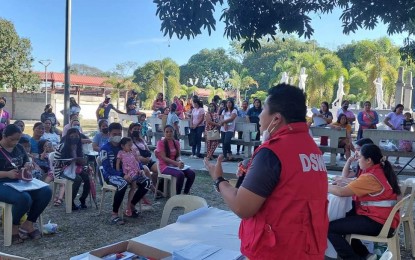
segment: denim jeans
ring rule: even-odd
[[[195,133],[194,145],[192,147],[192,155],[196,155],[198,156],[200,155],[201,147],[202,135],[205,129],[205,126],[199,126],[194,129],[191,129],[191,131]]]
[[[221,132],[221,139],[223,150],[223,154],[226,159],[228,156],[228,154],[232,154],[231,149],[231,140],[234,135],[234,132]]]
[[[20,192],[11,187],[3,185],[3,183],[0,183],[0,201],[10,204],[12,204],[13,225],[20,225],[20,220],[25,213],[28,213],[27,221],[36,222],[38,218],[47,206],[50,201],[52,196],[52,192],[49,186],[44,187],[40,189],[29,191]]]

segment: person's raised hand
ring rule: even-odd
[[[222,167],[223,155],[219,155],[216,164],[209,162],[208,158],[205,157],[204,160],[204,164],[205,168],[209,171],[209,175],[210,174],[212,179],[215,180],[219,177],[223,176],[223,169]]]

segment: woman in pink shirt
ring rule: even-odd
[[[191,158],[203,158],[203,157],[200,153],[201,147],[202,135],[205,129],[205,112],[203,108],[203,104],[201,100],[197,99],[193,101],[193,103],[194,108],[192,109],[190,125],[191,132],[193,132],[194,140],[192,147],[192,153]]]
[[[163,112],[163,111],[167,106],[166,102],[167,101],[163,100],[163,95],[162,93],[158,93],[156,99],[153,103],[152,108],[152,110],[157,111],[155,112],[159,111]]]
[[[176,95],[174,98],[174,103],[177,105],[176,112],[175,112],[179,118],[183,120],[184,118],[184,107],[182,99],[181,101]]]
[[[190,190],[195,178],[195,172],[189,168],[185,169],[185,165],[180,159],[180,144],[178,140],[174,140],[174,130],[172,126],[168,125],[164,129],[164,139],[157,142],[157,151],[155,154],[159,161],[159,167],[162,174],[172,175],[177,178],[176,185],[176,194],[181,194],[182,189],[184,184],[184,179],[187,178],[186,183],[184,189],[184,194],[189,194]]]
[[[359,112],[358,115],[359,130],[358,131],[357,140],[359,140],[364,137],[363,136],[363,130],[366,129],[375,129],[378,127],[376,126],[379,122],[379,120],[377,112],[373,110],[371,110],[371,104],[369,101],[365,101],[367,102],[364,102],[364,107],[363,111]]]

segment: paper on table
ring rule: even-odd
[[[188,165],[184,165],[184,167],[182,168],[170,166],[167,167],[170,168],[178,170],[186,170],[190,168],[190,166]]]
[[[188,221],[196,217],[200,216],[204,214],[208,211],[209,208],[206,206],[192,211],[185,214],[179,216],[176,222],[181,223],[187,222]]]
[[[34,179],[28,182],[23,181],[15,182],[6,182],[3,184],[13,188],[20,192],[34,190],[42,188],[46,186],[48,186],[48,184],[37,179]]]

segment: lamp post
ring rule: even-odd
[[[43,65],[45,69],[45,101],[46,105],[48,104],[47,95],[47,67],[50,65],[51,61],[51,60],[47,59],[49,60],[40,60],[39,63]]]

